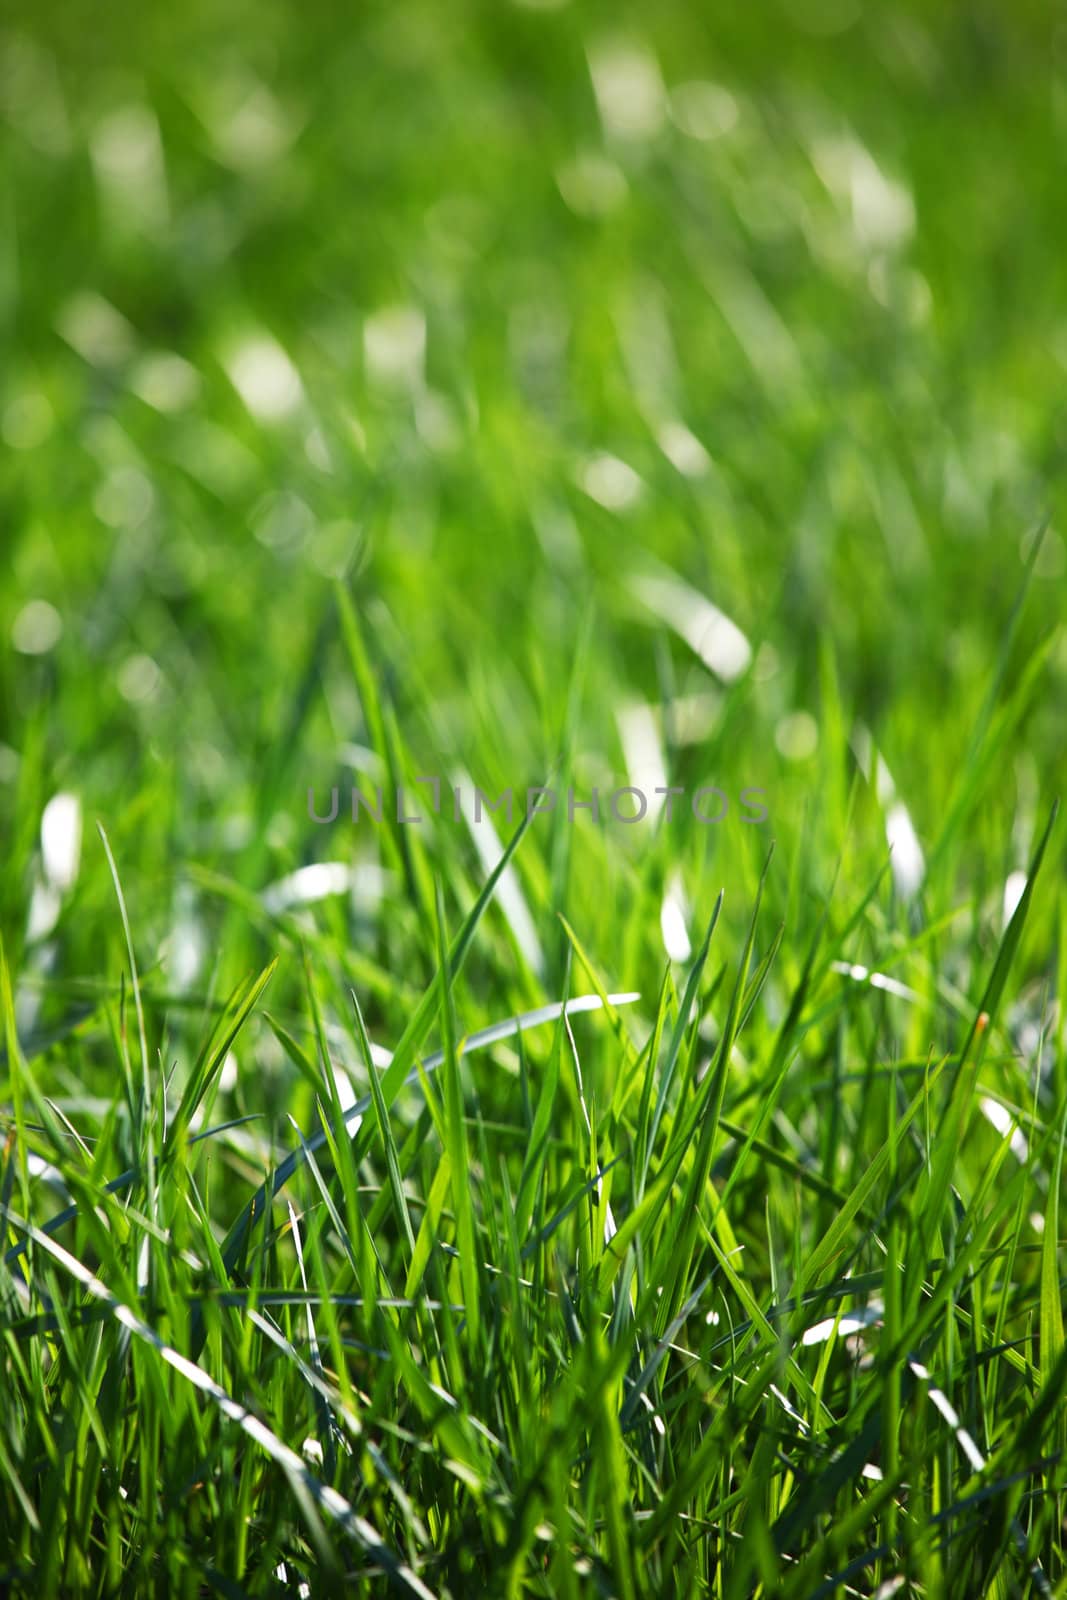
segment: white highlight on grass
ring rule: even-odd
[[[383,772],[383,764],[377,752],[368,746],[353,742],[346,742],[338,747],[339,758],[347,765],[357,771],[367,773],[378,778]]]
[[[258,83],[242,103],[216,131],[217,142],[231,165],[247,169],[271,164],[284,154],[295,133],[292,119],[286,116],[278,102],[264,85]]]
[[[680,747],[702,743],[714,729],[722,709],[722,693],[717,689],[711,689],[688,695],[679,696],[672,700],[670,708],[674,740]]]
[[[735,623],[706,597],[672,574],[662,576],[648,574],[632,577],[630,586],[636,597],[684,640],[710,671],[725,682],[733,681],[744,673],[752,660],[752,649],[747,637]]]
[[[688,962],[693,951],[688,931],[690,910],[680,870],[675,870],[668,883],[662,904],[660,921],[665,950],[670,960],[681,963]]]
[[[703,444],[684,423],[677,420],[667,420],[660,425],[656,435],[659,446],[664,455],[681,475],[694,479],[706,476],[711,467],[711,459]]]
[[[307,502],[293,491],[284,489],[268,493],[252,511],[252,523],[255,539],[265,547],[272,550],[285,550],[299,548],[309,540],[315,528],[314,514]]]
[[[884,1309],[876,1304],[842,1313],[839,1318],[831,1317],[824,1319],[805,1330],[801,1338],[801,1345],[812,1346],[824,1343],[835,1335],[842,1337],[859,1332],[881,1323],[884,1316]]]
[[[311,1592],[310,1584],[302,1579],[297,1582],[295,1593],[298,1600],[310,1600]],[[274,1571],[274,1577],[283,1584],[288,1584],[292,1581],[285,1562],[280,1562]],[[293,1577],[299,1576],[294,1572]]]
[[[1028,1141],[1012,1114],[999,1102],[989,1097],[981,1097],[980,1108],[983,1114],[996,1131],[1003,1137],[1010,1135],[1010,1149],[1020,1163],[1025,1164],[1029,1157]]]
[[[115,528],[134,529],[146,520],[155,503],[155,492],[150,477],[139,467],[128,464],[110,468],[93,495],[93,509],[98,518],[108,526]]]
[[[169,211],[163,149],[158,122],[150,108],[142,103],[131,103],[114,110],[97,123],[90,136],[90,153],[98,187],[112,212],[144,229],[154,229],[166,224]]]
[[[159,667],[151,657],[143,653],[135,653],[127,658],[119,669],[118,680],[119,692],[126,701],[132,704],[145,703],[155,698],[162,681],[162,677]]]
[[[1024,871],[1016,870],[1009,874],[1004,886],[1003,896],[1002,919],[1003,926],[1006,928],[1018,906],[1026,887],[1027,881],[1027,875]]]
[[[806,711],[802,710],[785,715],[778,723],[775,730],[775,745],[786,760],[798,762],[805,760],[815,753],[818,743],[818,726],[813,716]]]
[[[627,140],[645,140],[655,135],[663,124],[666,108],[666,96],[658,63],[647,47],[634,39],[604,38],[590,45],[588,53],[589,68],[601,121],[607,135]]]
[[[868,982],[871,987],[879,989],[915,1003],[921,1003],[922,997],[907,985],[882,973],[871,970],[860,964],[852,964],[842,961],[832,961],[831,969],[858,982]]]
[[[224,358],[224,365],[231,381],[249,412],[259,421],[270,423],[279,422],[292,415],[300,406],[303,396],[301,380],[293,363],[278,342],[265,331],[261,330],[247,335],[232,346]]]
[[[357,1098],[352,1078],[347,1069],[334,1061],[332,1066],[338,1101],[343,1114],[356,1104]],[[379,1067],[383,1064],[375,1058],[375,1051],[372,1045],[371,1050],[372,1064]]]
[[[929,1370],[922,1363],[910,1358],[908,1364],[915,1376],[927,1385],[927,1390],[930,1401],[955,1434],[957,1441],[969,1464],[976,1473],[982,1471],[986,1464],[985,1459],[968,1431],[961,1425],[959,1415],[942,1390],[934,1386]]]
[[[207,940],[202,920],[196,915],[196,900],[192,885],[182,878],[177,885],[167,960],[167,967],[172,985],[179,994],[185,992],[195,980],[200,970],[206,952]]]
[[[13,647],[22,654],[41,655],[46,654],[54,648],[62,635],[63,625],[59,612],[49,602],[42,599],[32,599],[25,604],[17,614],[12,625],[11,636]]]
[[[368,377],[379,386],[385,388],[409,387],[420,388],[423,382],[427,339],[425,314],[415,305],[394,305],[385,307],[369,316],[364,323],[363,336],[364,354]]]
[[[873,1594],[872,1600],[891,1600],[903,1589],[907,1586],[907,1578],[902,1574],[897,1574],[885,1580]]]
[[[416,428],[419,436],[428,447],[438,453],[449,453],[459,449],[463,439],[463,428],[460,416],[448,396],[425,386],[417,390],[414,407]]]
[[[245,71],[218,74],[198,86],[195,94],[196,108],[211,136],[220,159],[234,169],[251,172],[273,166],[283,157],[299,131],[302,117],[282,104],[264,83]]]
[[[47,937],[56,925],[62,906],[62,896],[47,884],[39,880],[34,883],[31,893],[27,922],[27,939],[30,944]],[[19,1016],[20,1024],[25,1025],[28,1019],[25,1013]],[[34,1016],[39,1006],[35,999],[31,1004]]]
[[[624,511],[633,506],[640,497],[644,487],[643,481],[634,469],[621,459],[609,453],[597,453],[584,462],[578,472],[578,485],[596,502],[609,511]]]
[[[663,808],[664,797],[655,793],[656,788],[666,788],[668,781],[658,722],[652,707],[643,701],[629,701],[616,708],[616,719],[629,785],[641,790],[647,799],[650,817]]]
[[[130,323],[103,297],[91,291],[79,291],[70,297],[61,308],[56,321],[57,332],[90,366],[105,367],[121,364],[132,352],[135,344],[134,331]]]
[[[896,891],[905,900],[911,899],[921,886],[925,873],[925,860],[910,814],[902,801],[898,798],[895,781],[868,729],[860,722],[853,729],[850,742],[858,764],[870,783],[874,785],[876,794],[885,815],[885,834],[891,853],[891,870]]]
[[[221,1093],[230,1093],[236,1088],[239,1076],[239,1070],[237,1058],[233,1050],[229,1050],[225,1055],[218,1079],[218,1088]]]
[[[48,1162],[32,1151],[26,1151],[27,1170],[29,1177],[47,1185],[69,1202],[70,1196],[69,1191],[58,1168]]]
[[[802,1433],[809,1433],[809,1426],[805,1418],[797,1411],[788,1398],[775,1384],[771,1383],[768,1390],[774,1396],[788,1416],[797,1424]]]
[[[594,219],[608,215],[619,207],[628,197],[628,185],[625,176],[618,165],[598,151],[579,151],[573,159],[561,165],[556,171],[556,181],[562,198],[570,210],[579,216]]]
[[[544,971],[544,954],[514,865],[510,862],[501,875],[496,892],[496,898],[526,962],[534,973],[541,975]],[[452,776],[452,786],[461,790],[464,800],[470,795],[470,803],[463,806],[463,811],[482,870],[487,877],[492,874],[505,851],[488,812],[483,805],[478,821],[474,814],[473,782],[468,773],[459,768]]]
[[[59,792],[51,798],[44,808],[41,825],[41,844],[43,868],[46,881],[51,888],[62,894],[69,892],[77,878],[80,861],[82,830],[82,814],[80,801],[76,795],[68,792]]]
[[[872,252],[898,249],[905,245],[914,231],[916,218],[913,198],[907,187],[884,173],[872,155],[853,133],[821,138],[814,140],[811,153],[814,168],[830,193],[849,206],[854,237],[862,249]]]
[[[906,900],[910,900],[921,886],[925,873],[925,862],[923,853],[907,807],[897,799],[890,808],[885,819],[886,839],[892,853],[892,872],[897,892]]]
[[[736,126],[739,119],[739,107],[736,99],[728,90],[710,81],[695,80],[678,84],[670,92],[668,98],[668,112],[676,127],[688,137],[705,142],[719,138],[728,133]]]
[[[173,414],[187,408],[196,400],[200,390],[200,376],[193,365],[175,353],[167,351],[148,351],[136,362],[129,377],[129,387],[144,403],[163,414]]]
[[[375,863],[320,862],[308,864],[277,880],[262,891],[260,897],[263,908],[272,914],[278,914],[299,906],[315,903],[329,897],[350,893],[358,899],[366,899],[377,905],[389,885],[390,875]]]

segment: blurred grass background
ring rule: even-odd
[[[500,6],[260,9],[109,10],[55,4],[7,19],[3,32],[2,503],[5,578],[0,604],[0,815],[8,842],[4,937],[17,949],[24,935],[39,817],[52,792],[70,790],[111,829],[155,943],[174,929],[176,866],[192,861],[230,873],[254,891],[324,851],[324,834],[306,823],[306,790],[357,779],[346,750],[367,740],[338,632],[331,580],[351,584],[415,774],[464,768],[491,792],[545,781],[574,701],[573,776],[581,796],[634,776],[622,736],[628,708],[651,708],[669,781],[765,790],[770,830],[682,823],[666,831],[660,858],[682,861],[695,902],[727,885],[727,918],[746,910],[769,830],[804,890],[823,896],[846,830],[857,722],[871,731],[924,847],[943,830],[1040,519],[1052,517],[1005,670],[1005,693],[1019,692],[1010,739],[970,799],[967,829],[926,888],[930,915],[992,895],[1024,860],[1040,792],[1062,786],[1067,548],[1061,532],[1067,332],[1062,209],[1063,33],[1046,7],[892,6],[870,15],[844,0],[811,0],[721,17],[685,5],[641,10]],[[725,686],[634,592],[651,559],[713,601],[751,640],[754,666]],[[578,825],[592,944],[617,943],[649,832]],[[72,972],[90,974],[111,892],[94,842],[95,873],[62,928]],[[540,824],[519,862],[539,911],[568,910],[538,867],[561,848]],[[859,855],[885,850],[880,816],[860,785]],[[219,981],[235,982],[250,953],[231,923]],[[332,853],[378,854],[366,826],[333,836]],[[655,983],[655,941],[626,982]],[[1018,688],[1040,646],[1043,672]]]
[[[496,907],[464,981],[463,1020],[488,1020],[561,994],[564,912],[611,985],[656,995],[666,957],[691,952],[724,885],[723,937],[736,949],[771,838],[765,918],[789,929],[766,995],[768,1029],[795,990],[809,940],[839,872],[838,934],[895,846],[896,879],[887,876],[841,957],[896,962],[917,995],[949,1012],[879,1013],[856,1047],[907,1057],[952,1047],[965,995],[977,999],[1052,797],[1064,789],[1067,653],[1063,475],[1067,362],[1067,10],[1062,6],[788,0],[742,8],[480,4],[267,8],[240,3],[96,8],[52,1],[6,8],[0,23],[0,855],[0,921],[24,1044],[43,1056],[57,1094],[113,1092],[115,1047],[94,1008],[114,998],[126,957],[95,818],[108,828],[147,981],[150,1047],[186,1071],[200,1041],[183,1019],[287,947],[273,997],[302,1008],[301,940],[328,972],[332,1021],[356,983],[377,1036],[394,1041],[436,962],[427,873],[443,878],[454,923],[485,877],[471,838],[444,818],[405,845],[399,831],[309,824],[306,792],[380,777],[382,756],[339,624],[337,583],[350,595],[401,773],[468,774],[491,794],[564,777],[583,799],[661,769],[673,784],[719,784],[733,803],[721,826],[535,823],[515,864],[546,958],[542,967]],[[239,1047],[236,1108],[313,1114],[306,1087],[264,1027]],[[1011,1038],[1032,1040],[1063,931],[1062,895],[1037,904],[1026,928]],[[711,600],[749,642],[741,670],[711,671],[682,635],[693,596]],[[325,858],[387,869],[304,911],[288,875]],[[55,795],[75,795],[85,837],[71,856],[72,812],[52,812],[67,872],[51,867],[41,820]],[[796,1124],[832,1175],[840,1129],[823,1139],[802,1083]],[[766,792],[768,825],[742,826],[733,802],[746,785]],[[515,1087],[483,1080],[486,1114],[510,1115]],[[591,1043],[591,1084],[611,1095],[613,1067]],[[1016,608],[1036,533],[1047,523],[1023,606]],[[855,1110],[856,1162],[872,1128]]]
[[[1051,7],[891,6],[869,15],[840,0],[720,16],[673,4],[656,11],[498,6],[254,9],[228,3],[169,14],[55,4],[7,19],[3,37],[3,413],[4,633],[34,597],[56,607],[64,633],[38,660],[6,651],[0,693],[9,748],[46,703],[48,761],[101,805],[139,758],[182,760],[180,828],[232,805],[235,781],[256,785],[317,634],[327,576],[354,566],[460,732],[477,684],[508,774],[523,779],[535,730],[549,731],[586,603],[594,604],[593,721],[622,692],[658,695],[655,634],[627,603],[625,579],[641,550],[656,552],[766,646],[767,677],[747,691],[744,766],[795,807],[773,750],[780,717],[815,705],[820,640],[830,642],[849,707],[875,728],[922,833],[933,828],[1021,573],[1020,548],[1045,510],[1061,513],[1067,303],[1062,218],[1064,50]],[[1032,643],[1063,609],[1064,541],[1054,527],[1025,626]],[[1057,742],[1054,692],[1032,728],[1037,751]],[[937,761],[913,722],[937,717]],[[1005,792],[987,797],[1002,830],[1014,804]],[[682,646],[675,671],[698,675]]]

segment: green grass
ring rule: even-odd
[[[584,1597],[1067,1597],[1067,1352],[1063,1328],[1067,843],[1055,805],[1067,778],[1063,383],[1067,364],[1063,21],[1050,9],[777,0],[765,8],[460,5],[140,8],[15,3],[0,22],[0,1524],[0,1592],[29,1596],[385,1594]],[[517,800],[482,830],[431,807],[425,776]],[[685,790],[673,812],[624,825],[607,801],[624,784]],[[706,785],[728,798],[722,822],[702,825],[687,798]],[[350,786],[384,794],[383,821],[347,817]],[[524,791],[547,784],[558,811],[522,820]],[[745,822],[742,790],[762,790],[766,821]],[[424,821],[396,823],[398,789]]]

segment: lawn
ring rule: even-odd
[[[678,1597],[1067,1597],[1067,1355],[1063,1318],[1067,830],[1056,806],[1067,779],[1067,211],[1067,9],[1051,5],[772,0],[760,9],[469,0],[355,7],[10,0],[0,28],[0,1593],[14,1596]]]

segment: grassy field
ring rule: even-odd
[[[713,1596],[1042,1597],[1067,1595],[1067,1358],[1063,1313],[1067,844],[1054,808],[1067,779],[1067,212],[1067,11],[1064,6],[775,0],[765,7],[458,4],[138,7],[13,0],[0,26],[0,1592],[17,1596]],[[513,799],[475,821],[475,791]]]

